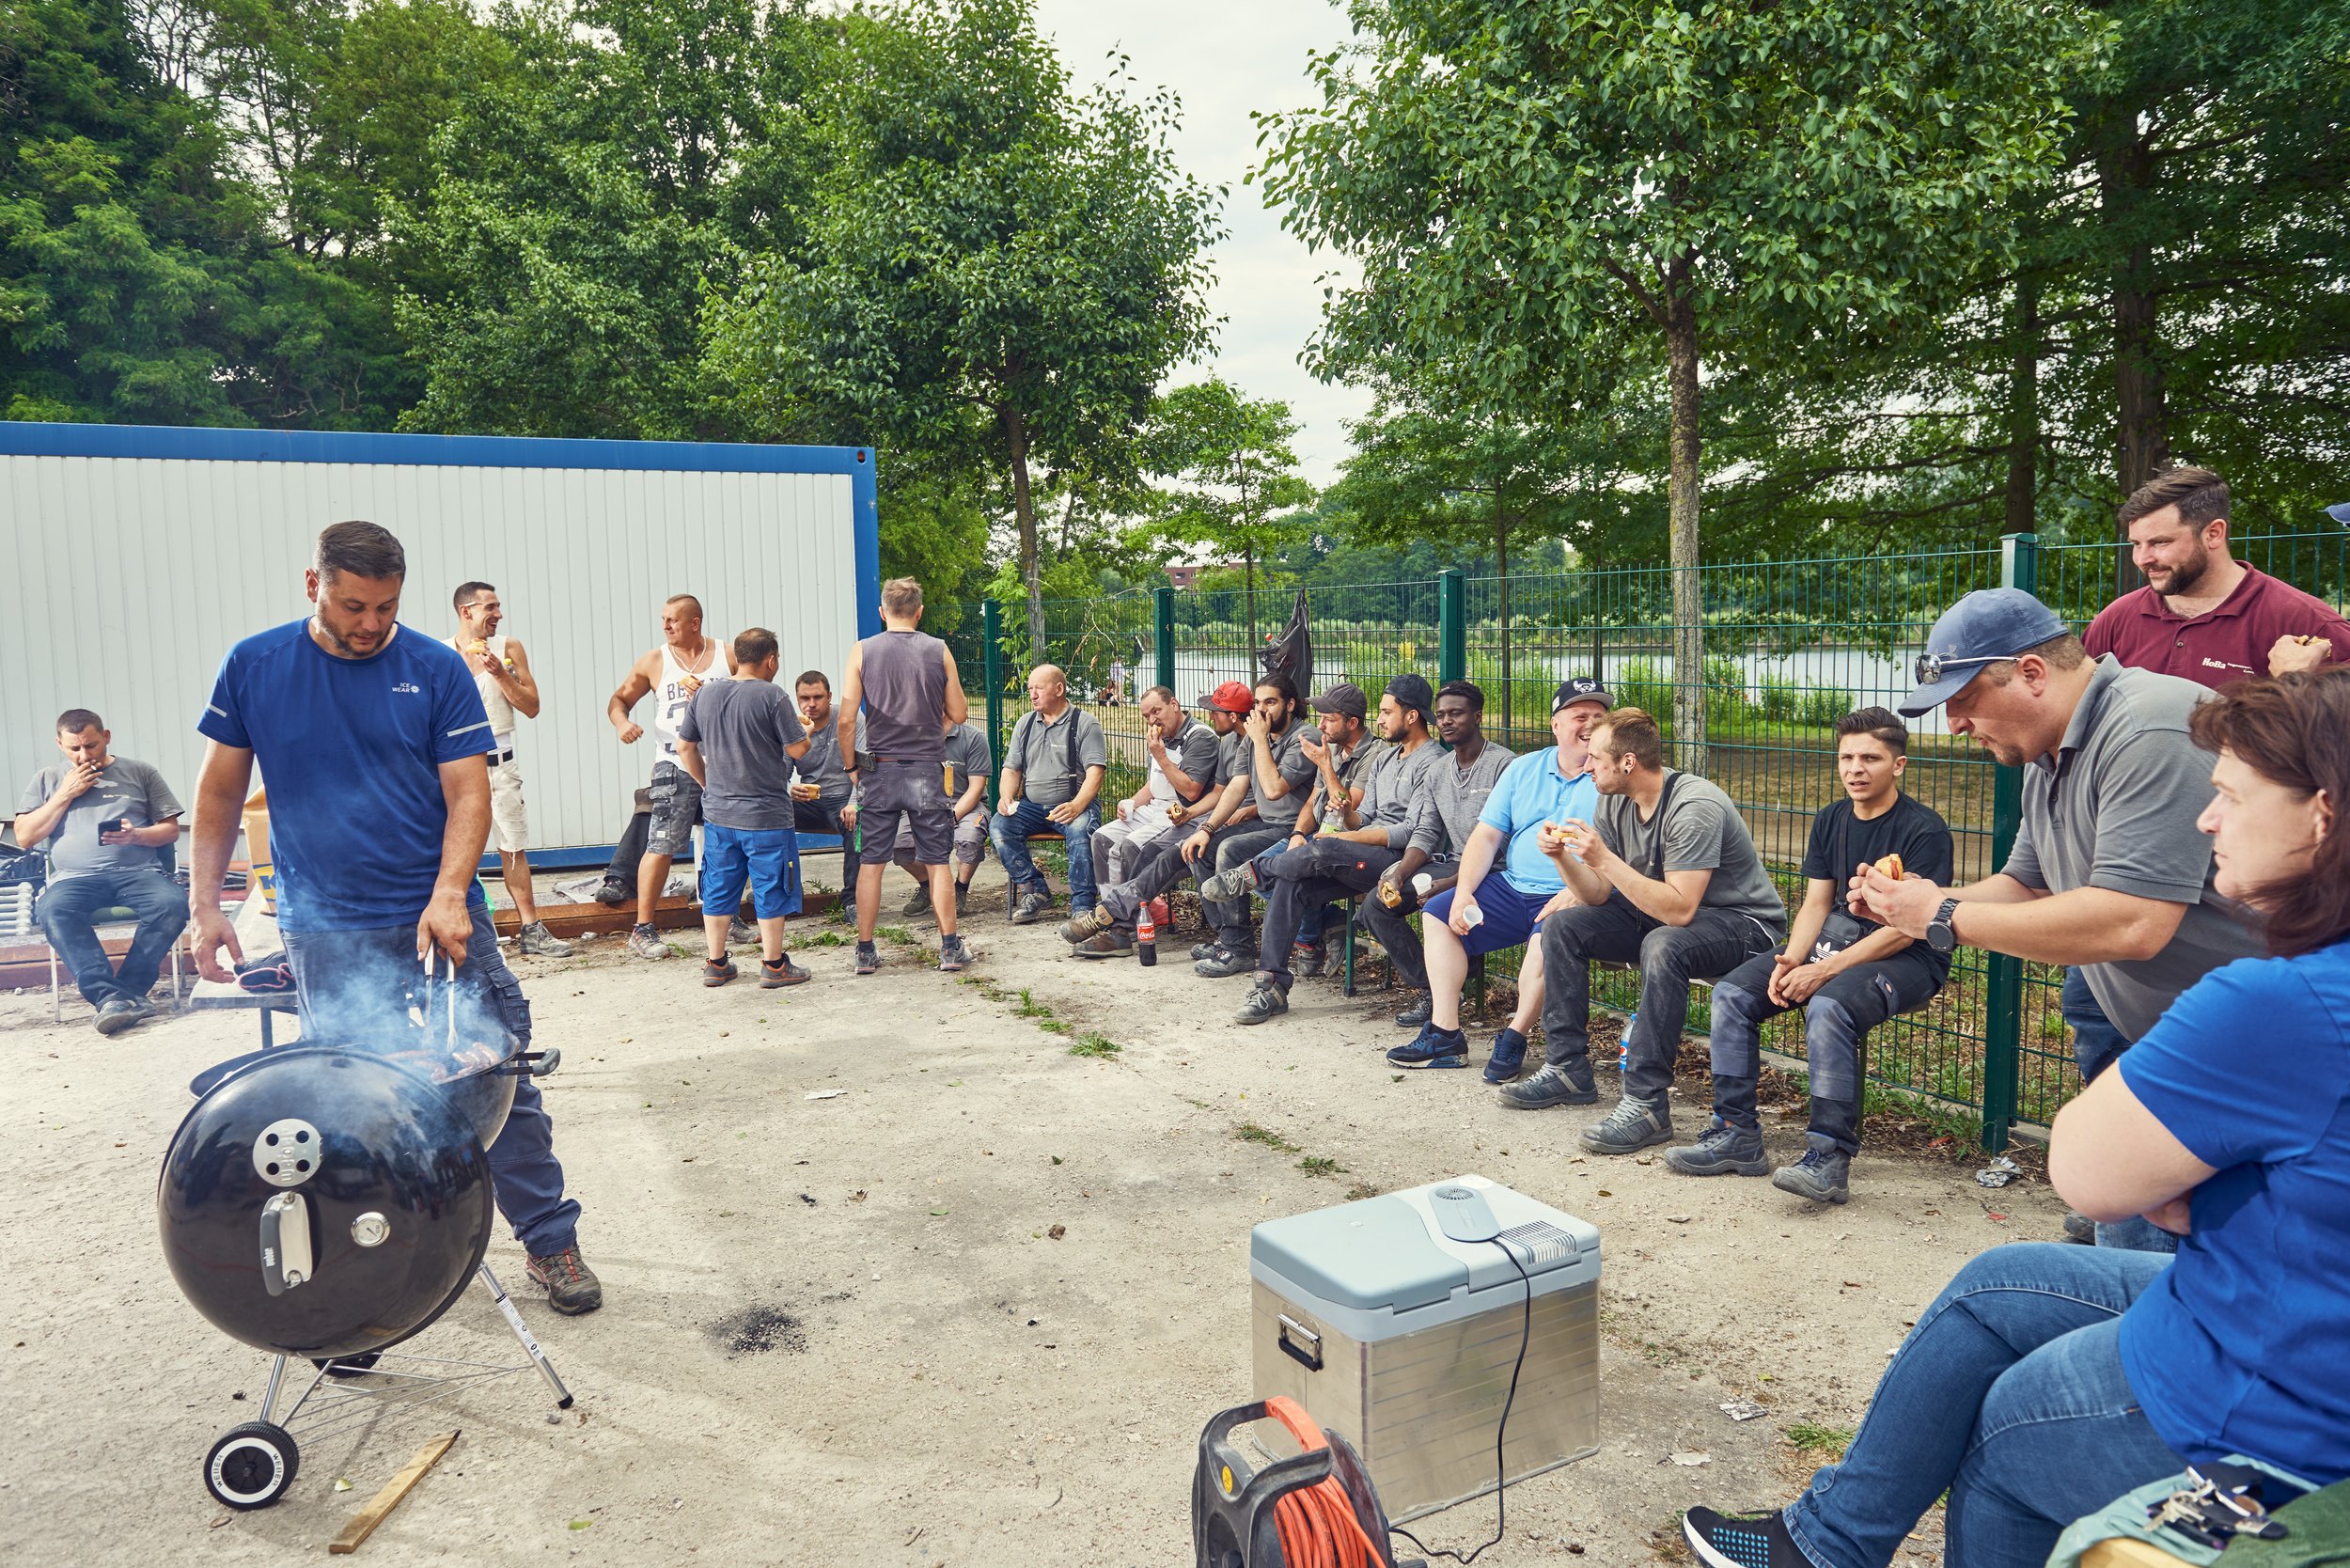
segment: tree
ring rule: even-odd
[[[1284,401],[1248,400],[1218,376],[1177,389],[1161,399],[1145,439],[1145,465],[1155,474],[1177,482],[1161,495],[1156,532],[1171,546],[1208,548],[1242,559],[1246,614],[1250,648],[1257,646],[1256,572],[1259,559],[1297,535],[1297,527],[1281,515],[1314,499],[1314,488],[1295,472],[1299,462],[1291,445],[1299,428]]]
[[[1836,351],[1841,341],[1935,301],[2004,243],[2000,204],[2051,165],[2059,149],[2067,64],[2092,46],[2095,32],[2078,12],[2014,0],[1935,0],[1895,10],[1856,0],[1787,0],[1775,6],[1598,0],[1567,8],[1534,0],[1431,8],[1391,0],[1354,0],[1358,44],[1315,58],[1320,106],[1262,118],[1271,146],[1261,177],[1293,231],[1357,258],[1361,280],[1333,294],[1315,353],[1332,374],[1382,354],[1462,367],[1490,405],[1558,406],[1541,400],[1579,369],[1586,392],[1627,373],[1621,354],[1591,351],[1644,338],[1662,358],[1670,406],[1668,494],[1674,593],[1677,736],[1687,766],[1703,766],[1702,619],[1699,580],[1703,360]]]
[[[818,110],[827,167],[811,205],[807,258],[761,257],[745,288],[713,313],[713,348],[739,382],[767,381],[776,399],[865,425],[877,445],[925,446],[932,431],[976,414],[992,468],[1008,481],[1034,656],[1042,657],[1042,597],[1035,478],[1039,466],[1108,478],[1132,468],[1134,442],[1160,379],[1209,342],[1204,249],[1218,235],[1215,196],[1176,169],[1168,142],[1177,114],[1171,95],[1129,96],[1123,80],[1073,99],[1066,73],[1036,29],[1027,0],[914,0],[883,21],[860,12],[846,21],[846,53]]]

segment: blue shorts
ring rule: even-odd
[[[737,913],[746,886],[750,888],[757,917],[762,920],[800,914],[802,905],[796,836],[792,829],[742,830],[705,822],[700,879],[701,902],[705,917]]]
[[[1523,893],[1497,872],[1488,875],[1476,888],[1476,902],[1484,918],[1461,940],[1465,951],[1472,957],[1522,945],[1541,931],[1540,911],[1554,894],[1548,891],[1535,896]],[[1425,917],[1442,922],[1449,920],[1456,894],[1449,890],[1430,901],[1424,908]]]

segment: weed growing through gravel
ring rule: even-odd
[[[827,930],[799,940],[796,945],[802,949],[837,947],[846,945],[848,939],[838,932]]]
[[[1297,1168],[1310,1176],[1321,1177],[1346,1173],[1346,1168],[1333,1158],[1319,1156],[1308,1156],[1297,1161]]]
[[[913,946],[916,939],[906,928],[900,926],[877,927],[875,934],[877,938],[901,946]]]
[[[1121,1045],[1098,1033],[1086,1033],[1068,1047],[1069,1055],[1105,1059],[1114,1058],[1123,1050]]]
[[[1233,1136],[1240,1140],[1256,1144],[1283,1153],[1301,1153],[1301,1150],[1277,1134],[1254,1122],[1243,1122],[1234,1132]]]
[[[1031,988],[1022,987],[1019,993],[1019,1002],[1014,1010],[1016,1016],[1051,1018],[1054,1011],[1047,1005],[1038,1003],[1034,999]]]
[[[1358,1182],[1350,1186],[1344,1195],[1346,1201],[1357,1201],[1367,1200],[1380,1195],[1382,1188],[1371,1184]]]
[[[1789,1442],[1808,1455],[1813,1453],[1824,1454],[1828,1461],[1841,1461],[1856,1434],[1854,1430],[1837,1429],[1807,1421],[1799,1421],[1785,1428],[1785,1435]]]

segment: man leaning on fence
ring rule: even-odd
[[[2212,849],[2195,823],[2210,798],[2213,758],[2190,738],[2187,717],[2205,691],[2186,680],[2125,666],[2109,654],[2092,661],[2056,613],[2019,588],[1990,588],[1966,595],[1935,622],[1915,671],[1918,686],[1899,706],[1911,718],[1943,708],[1951,733],[1971,736],[2002,765],[2023,768],[2021,824],[2006,864],[1996,874],[1959,888],[1872,871],[1855,879],[1851,909],[1949,953],[1958,944],[2076,969],[2090,1011],[2065,1008],[2083,1080],[2095,1080],[2187,988],[2211,970],[2259,950],[2253,933],[2212,891]],[[2096,1226],[2098,1245],[2174,1251],[2175,1239],[2143,1219]]]
[[[1843,1203],[1847,1200],[1850,1161],[1859,1149],[1862,1046],[1872,1027],[1930,1002],[1948,979],[1950,955],[1850,912],[1848,882],[1857,867],[1896,857],[1901,873],[1943,882],[1953,868],[1952,836],[1943,817],[1899,788],[1907,760],[1907,730],[1900,717],[1879,706],[1849,713],[1836,725],[1838,772],[1846,795],[1815,814],[1801,870],[1808,887],[1780,953],[1759,955],[1717,981],[1712,995],[1713,1121],[1695,1145],[1668,1150],[1665,1164],[1684,1175],[1774,1174],[1762,1136],[1757,1102],[1762,1023],[1789,1011],[1802,1010],[1811,1105],[1806,1152],[1799,1163],[1775,1173],[1774,1185],[1819,1203]]]
[[[157,768],[110,752],[111,734],[96,713],[76,708],[59,714],[54,735],[64,760],[38,772],[22,795],[12,826],[21,849],[45,848],[48,879],[34,917],[95,1012],[94,1028],[109,1037],[155,1016],[147,998],[189,917],[187,902],[167,871],[180,837],[181,806]],[[98,911],[119,907],[131,910],[138,925],[118,967],[106,954],[92,922]]]
[[[1685,1022],[1691,980],[1721,978],[1784,941],[1787,915],[1741,814],[1727,794],[1710,781],[1664,765],[1661,731],[1654,718],[1636,707],[1612,710],[1591,730],[1590,756],[1599,800],[1592,821],[1570,820],[1544,828],[1541,841],[1577,903],[1554,915],[1543,926],[1545,1067],[1500,1091],[1504,1104],[1528,1110],[1596,1099],[1588,1055],[1590,966],[1595,960],[1632,964],[1639,970],[1639,1007],[1625,1034],[1622,1098],[1614,1112],[1580,1135],[1587,1152],[1615,1156],[1671,1139],[1669,1094]]]
[[[1410,918],[1423,904],[1418,880],[1427,878],[1429,899],[1451,891],[1458,879],[1460,851],[1469,840],[1495,785],[1514,758],[1510,751],[1486,738],[1481,729],[1484,698],[1480,687],[1457,680],[1435,690],[1433,725],[1445,749],[1431,760],[1413,810],[1401,855],[1381,873],[1378,889],[1363,902],[1359,920],[1385,953],[1399,982],[1418,996],[1394,1020],[1398,1027],[1427,1031],[1434,1007],[1421,937]],[[1456,984],[1449,1003],[1457,1018],[1459,993]]]
[[[1066,847],[1072,915],[1083,915],[1094,909],[1098,897],[1090,839],[1100,824],[1099,794],[1107,770],[1107,743],[1098,721],[1068,701],[1065,672],[1051,665],[1039,665],[1026,682],[1031,710],[1015,724],[1006,750],[990,836],[1009,879],[1013,923],[1033,923],[1051,906],[1049,885],[1033,861],[1027,843],[1029,835],[1050,829],[1059,832]]]

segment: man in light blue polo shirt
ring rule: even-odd
[[[1456,886],[1425,905],[1421,934],[1430,986],[1431,1018],[1418,1039],[1387,1053],[1390,1063],[1406,1068],[1468,1066],[1467,1046],[1458,1017],[1469,957],[1525,944],[1515,1013],[1495,1040],[1483,1077],[1496,1085],[1515,1079],[1524,1067],[1529,1026],[1540,1016],[1544,991],[1539,941],[1532,940],[1549,915],[1574,902],[1558,869],[1537,839],[1543,823],[1584,819],[1596,808],[1597,792],[1586,761],[1590,729],[1613,704],[1597,679],[1578,678],[1561,682],[1555,694],[1551,722],[1556,746],[1515,759],[1495,786],[1462,853]]]

